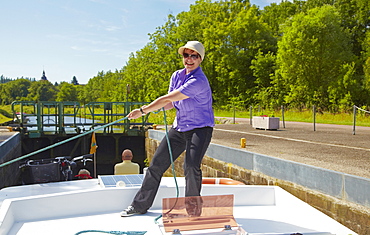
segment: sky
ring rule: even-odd
[[[148,33],[154,33],[157,27],[164,25],[169,14],[176,15],[181,12],[189,10],[190,5],[195,4],[195,0],[0,0],[0,76],[14,79],[24,77],[40,79],[44,70],[47,78],[52,83],[65,81],[70,83],[74,75],[80,84],[86,84],[90,78],[94,77],[101,71],[111,71],[120,70],[127,62],[130,54],[142,49],[149,41]],[[274,2],[278,3],[282,0],[251,0],[250,2],[262,8]]]

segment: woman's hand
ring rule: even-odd
[[[142,116],[143,116],[140,110],[141,109],[135,109],[131,111],[127,116],[129,120],[132,119],[136,119]]]

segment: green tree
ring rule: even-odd
[[[254,98],[257,104],[261,104],[267,107],[271,107],[276,108],[279,104],[278,100],[275,99],[276,95],[272,89],[273,85],[272,83],[274,76],[275,72],[276,56],[271,52],[264,54],[261,50],[252,61],[251,67],[253,74],[256,78],[255,82],[256,86],[256,91],[254,94]]]
[[[353,55],[350,49],[348,35],[343,29],[340,24],[340,19],[339,15],[334,7],[328,5],[310,10],[306,13],[300,13],[294,16],[292,20],[288,21],[283,29],[284,34],[282,38],[278,43],[277,65],[278,69],[274,82],[276,90],[283,92],[279,94],[283,97],[285,103],[298,107],[310,106],[314,104],[318,105],[323,108],[329,108],[330,104],[329,86],[331,91],[337,87],[338,81],[343,74],[347,74],[343,69],[345,64],[351,63],[354,59]]]
[[[267,23],[270,29],[272,34],[276,37],[280,37],[281,33],[281,31],[280,27],[284,24],[286,20],[298,13],[302,11],[302,7],[306,4],[306,1],[296,1],[292,2],[288,1],[283,1],[279,4],[275,3],[270,4],[269,6],[265,6],[263,10],[261,12],[261,20],[266,23]]]
[[[182,68],[181,63],[180,56],[174,48],[178,48],[183,44],[175,40],[176,36],[176,19],[170,14],[164,26],[160,27],[152,34],[150,34],[150,42],[142,49],[133,54],[130,55],[129,61],[120,72],[121,82],[121,91],[125,94],[127,84],[129,84],[131,91],[129,95],[129,100],[145,101],[149,102],[155,99],[159,96],[163,95],[167,93],[171,74],[176,70]]]
[[[369,28],[369,5],[367,0],[305,0],[283,1],[279,4],[274,3],[261,10],[244,0],[227,0],[223,1],[197,0],[188,11],[175,15],[169,15],[164,25],[157,27],[154,33],[149,34],[150,40],[141,50],[131,54],[128,61],[120,70],[104,72],[100,72],[88,82],[87,86],[79,86],[78,99],[83,103],[97,101],[151,101],[167,92],[170,76],[175,70],[183,68],[181,57],[176,50],[190,40],[202,41],[206,49],[206,55],[201,65],[211,84],[215,105],[222,106],[232,103],[244,106],[257,103],[264,106],[276,107],[286,103],[296,107],[309,106],[313,104],[334,110],[337,105],[343,107],[352,103],[368,104],[370,95],[370,65],[368,40],[365,35]],[[127,98],[127,87],[129,83],[131,90]]]
[[[276,42],[270,33],[267,24],[262,21],[259,17],[260,12],[258,8],[250,5],[248,1],[226,1],[214,2],[203,0],[190,7],[190,11],[181,13],[176,17],[178,26],[175,31],[177,37],[183,40],[182,44],[188,40],[197,40],[202,41],[206,49],[206,55],[201,65],[210,82],[213,92],[215,104],[220,106],[228,104],[230,99],[242,100],[245,104],[253,102],[253,94],[255,87],[253,72],[250,68],[251,62],[259,50],[268,51],[275,47]],[[193,33],[189,36],[189,28]]]
[[[27,96],[27,100],[36,101],[54,101],[57,93],[57,91],[55,88],[52,83],[47,80],[38,80],[40,81],[32,82],[31,85],[29,89],[29,93]]]
[[[143,65],[151,69],[146,72],[147,77],[144,82],[144,88],[149,92],[143,94],[144,98],[143,101],[151,101],[162,95],[167,93],[171,75],[176,70],[183,68],[181,57],[177,52],[177,48],[183,45],[183,43],[177,35],[176,18],[169,14],[168,20],[163,27],[158,28],[155,33],[150,35],[151,41],[145,51],[143,51],[142,58]]]
[[[3,76],[2,74],[0,77],[0,84],[6,83],[12,81],[14,80]]]
[[[370,27],[370,5],[368,0],[336,0],[334,5],[338,10],[340,14],[341,18],[342,26],[350,30],[351,35],[351,39],[353,51],[356,56],[360,57],[364,49],[363,47],[365,42],[366,34]]]
[[[102,72],[98,72],[97,76],[93,77],[94,78],[89,79],[88,83],[84,86],[83,92],[79,94],[79,100],[84,101],[84,103],[95,102],[96,102],[99,100],[100,94],[102,90],[102,85],[104,81],[104,75],[105,77],[104,71],[100,71]]]
[[[77,85],[72,84],[65,82],[61,82],[59,86],[58,87],[59,90],[56,96],[56,101],[60,102],[65,101],[79,101],[78,98],[78,96]]]
[[[368,31],[366,37],[364,41],[364,54],[365,62],[363,66],[364,74],[364,88],[366,91],[367,98],[364,103],[369,105],[370,101],[369,95],[370,93],[370,31]]]
[[[1,84],[0,88],[1,90],[0,96],[1,104],[7,105],[13,102],[14,101],[21,100],[28,95],[29,91],[27,90],[31,87],[31,82],[27,79],[15,79],[17,80],[10,81],[4,84]]]
[[[104,79],[101,85],[102,89],[100,96],[98,100],[98,101],[115,102],[123,102],[126,95],[125,89],[123,85],[120,73],[117,71],[114,72],[108,71],[105,75]]]

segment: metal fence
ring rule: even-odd
[[[370,111],[361,108],[353,104],[352,123],[353,129],[352,134],[355,135],[356,133],[357,117],[360,113],[358,112],[362,112],[366,115],[370,115]],[[259,106],[255,107],[251,106],[250,105],[249,110],[250,125],[252,125],[252,122],[253,116],[256,116],[266,112],[266,111]],[[312,115],[313,131],[316,131],[317,118],[317,114],[323,114],[323,113],[320,109],[319,111],[315,105],[312,108]],[[281,120],[282,127],[285,128],[286,127],[285,116],[286,112],[286,108],[285,106],[281,106],[280,112]],[[235,119],[236,112],[234,107],[233,113],[234,117],[234,121]],[[369,125],[370,123],[370,117],[369,119]]]

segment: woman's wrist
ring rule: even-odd
[[[139,107],[141,108],[139,109],[142,115],[146,115],[146,114],[143,109],[143,107]]]

